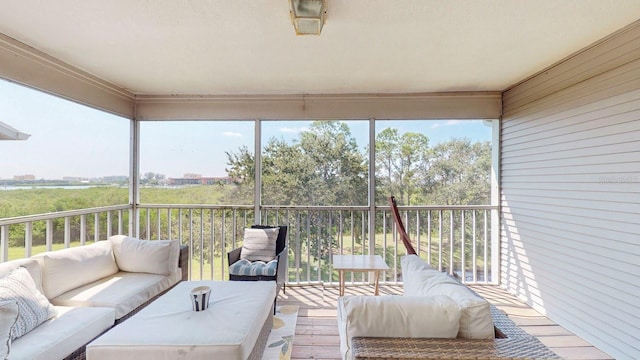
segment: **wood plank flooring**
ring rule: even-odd
[[[278,298],[278,305],[290,304],[300,306],[292,352],[292,360],[308,359],[327,360],[340,360],[339,340],[336,317],[336,306],[338,295],[338,286],[305,285],[303,286],[287,286],[284,295],[281,291]],[[559,355],[566,359],[599,360],[604,359],[608,360],[613,358],[540,314],[513,296],[497,286],[487,285],[477,285],[472,288],[497,307],[505,312],[520,326],[526,331],[535,336]],[[348,285],[346,289],[346,295],[373,295],[373,285]],[[402,286],[388,285],[380,287],[380,295],[403,294]]]

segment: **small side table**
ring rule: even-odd
[[[344,271],[359,272],[367,272],[371,271],[375,272],[375,290],[374,295],[379,295],[379,282],[380,272],[390,269],[380,255],[333,255],[333,268],[339,272],[339,295],[344,296],[345,281],[344,276]]]

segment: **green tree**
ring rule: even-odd
[[[428,169],[423,173],[425,197],[429,203],[449,205],[466,205],[489,204],[490,198],[491,146],[489,142],[480,142],[474,143],[466,139],[453,139],[448,142],[438,144],[433,149],[433,158]]]
[[[404,205],[418,204],[419,187],[422,182],[420,176],[425,172],[420,170],[428,169],[431,152],[429,148],[429,138],[421,133],[407,132],[399,136],[398,129],[388,128],[380,132],[376,137],[376,162],[378,197],[378,203],[385,203],[389,195],[395,195],[399,204]]]

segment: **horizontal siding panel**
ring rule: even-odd
[[[563,247],[553,243],[546,244],[540,240],[541,245],[536,247],[526,246],[516,250],[517,242],[514,242],[513,251],[519,252],[520,259],[526,259],[530,257],[536,257],[536,261],[532,264],[530,269],[524,271],[530,284],[537,282],[547,285],[551,283],[560,283],[564,286],[573,287],[578,287],[577,294],[587,291],[592,294],[589,303],[610,301],[615,306],[603,309],[604,313],[628,316],[625,320],[634,319],[631,324],[640,323],[640,316],[635,310],[636,305],[634,301],[640,294],[640,290],[637,285],[638,277],[629,281],[636,281],[636,284],[618,279],[612,279],[608,274],[615,273],[615,268],[602,266],[595,262],[575,261],[573,254],[575,250]],[[560,262],[572,264],[566,271],[559,273],[547,270],[553,268]],[[597,284],[597,290],[580,289],[580,281],[586,281],[583,276],[585,272],[593,275],[583,285],[591,286]],[[624,289],[616,299],[609,299],[609,292],[622,288]],[[602,272],[594,272],[594,267],[601,267]],[[540,289],[533,291],[541,297],[542,293]]]
[[[512,234],[523,234],[518,227],[522,226],[526,229],[536,228],[537,232],[548,234],[550,240],[558,238],[563,239],[562,246],[571,247],[575,250],[584,251],[586,255],[597,255],[599,264],[607,266],[617,266],[618,262],[629,264],[635,268],[640,265],[639,261],[640,249],[638,245],[633,243],[624,244],[617,239],[626,237],[627,232],[613,229],[602,229],[594,226],[588,227],[548,218],[538,213],[521,211],[522,215],[513,218],[518,220],[506,218],[504,225],[509,227]],[[626,275],[618,272],[618,278]],[[555,216],[555,214],[546,214],[546,216]],[[639,276],[634,273],[628,272],[634,276]],[[529,239],[523,238],[519,240],[525,241]]]
[[[563,326],[569,329],[586,328],[593,329],[585,337],[598,337],[598,342],[618,346],[632,344],[636,347],[638,343],[640,330],[637,325],[637,315],[632,312],[624,312],[616,311],[619,307],[619,302],[615,300],[607,302],[607,306],[603,307],[591,300],[601,300],[606,294],[587,292],[583,289],[587,287],[571,279],[563,279],[564,274],[547,274],[528,281],[534,284],[543,282],[547,284],[546,289],[531,305],[551,318],[557,318],[563,322]],[[525,284],[521,284],[521,289],[516,295],[522,298],[530,297],[531,289]],[[565,291],[571,291],[576,295],[569,301],[557,295]],[[621,322],[631,331],[621,331],[620,318],[625,319]],[[552,310],[561,307],[568,309],[559,313]],[[514,279],[519,277],[520,273],[515,272],[511,274]],[[543,267],[548,264],[542,263],[539,267]],[[590,268],[585,271],[590,272]],[[637,351],[634,347],[633,351]]]
[[[640,59],[620,67],[611,72],[594,77],[578,84],[573,87],[567,88],[540,99],[521,108],[516,111],[506,106],[503,109],[503,116],[511,118],[530,119],[545,117],[558,111],[558,109],[570,109],[586,105],[631,91],[637,90],[640,73]]]
[[[640,111],[636,110],[637,111],[614,114],[607,117],[600,117],[592,118],[583,115],[580,120],[568,125],[561,127],[560,122],[565,120],[558,120],[549,126],[539,128],[534,131],[526,138],[516,137],[506,139],[502,142],[502,146],[510,151],[548,146],[552,146],[556,147],[555,151],[564,150],[570,148],[582,148],[588,145],[583,142],[595,141],[597,139],[602,139],[610,144],[615,140],[607,137],[615,135],[621,135],[626,136],[627,141],[632,141],[638,138],[633,135],[640,130],[640,125],[638,125],[636,120],[640,119]],[[570,135],[560,136],[564,133]],[[618,137],[617,141],[623,140]]]
[[[617,358],[640,358],[640,23],[636,23],[633,28],[610,39],[505,92],[500,145],[501,235],[501,281],[504,286],[555,321]]]
[[[534,101],[545,95],[576,84],[599,74],[607,72],[628,62],[640,58],[640,44],[637,40],[637,28],[640,27],[640,22],[636,22],[612,35],[608,41],[604,41],[589,48],[577,56],[571,56],[558,64],[527,81],[523,84],[507,91],[503,100],[505,107],[516,108]]]
[[[592,200],[594,199],[586,199],[572,198],[559,194],[555,197],[548,194],[537,195],[534,193],[523,195],[511,195],[508,201],[525,205],[527,210],[539,210],[544,213],[547,212],[548,206],[553,206],[557,214],[567,214],[569,215],[577,213],[582,217],[592,221],[615,221],[623,224],[628,223],[634,225],[638,224],[640,231],[640,225],[638,222],[638,215],[631,212],[638,210],[638,204],[633,202],[618,203],[607,201],[604,199]],[[589,224],[594,224],[590,221]]]
[[[525,203],[533,201],[540,202],[547,198],[556,199],[562,199],[566,201],[573,201],[575,200],[589,202],[593,202],[593,206],[599,207],[599,202],[609,205],[606,207],[615,208],[630,204],[637,204],[640,194],[639,186],[636,185],[637,194],[630,194],[624,191],[612,192],[600,185],[599,191],[585,190],[568,187],[564,189],[555,189],[545,184],[539,187],[534,184],[527,184],[531,186],[522,186],[518,187],[512,186],[508,188],[510,194],[509,198],[517,203],[521,201]],[[605,208],[605,205],[600,206]]]
[[[628,194],[640,193],[640,190],[637,182],[623,181],[614,182],[618,178],[614,177],[612,181],[610,177],[604,177],[596,181],[589,182],[583,181],[578,183],[562,182],[534,183],[521,178],[512,178],[509,183],[502,186],[503,194],[515,190],[538,190],[542,191],[546,190],[553,191],[581,191],[587,194],[598,194],[603,193],[610,194],[612,193],[617,195],[622,194],[627,194],[628,198],[635,199]]]

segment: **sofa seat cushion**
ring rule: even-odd
[[[460,325],[458,337],[472,339],[493,339],[495,336],[493,320],[491,314],[490,304],[484,299],[478,296],[466,286],[445,274],[433,268],[416,255],[407,255],[401,261],[405,296],[427,296],[444,295],[453,299],[461,309]]]
[[[240,259],[229,267],[229,272],[231,275],[242,276],[276,276],[276,273],[278,264],[278,260],[272,260],[266,263],[262,261],[256,261],[252,262],[245,259]]]
[[[13,341],[11,348],[10,359],[15,360],[27,359],[34,360],[62,359],[107,330],[114,324],[114,310],[110,308],[83,308],[61,307],[55,306],[57,315],[39,326],[24,336]]]
[[[96,243],[83,246],[47,252],[35,256],[41,263],[44,293],[49,299],[54,298],[70,290],[108,276],[114,274],[119,271],[115,261],[111,243],[107,241],[101,241]]]
[[[115,309],[115,313],[116,319],[119,319],[155,296],[172,286],[180,280],[180,274],[176,273],[169,276],[155,274],[141,273],[118,272],[118,273],[72,290],[51,299],[52,304],[60,306],[103,307],[110,307]]]
[[[439,338],[454,338],[458,335],[461,312],[459,306],[450,298],[446,296],[343,296],[338,299],[337,314],[338,328],[343,359],[351,359],[351,339],[356,336],[375,337]]]

